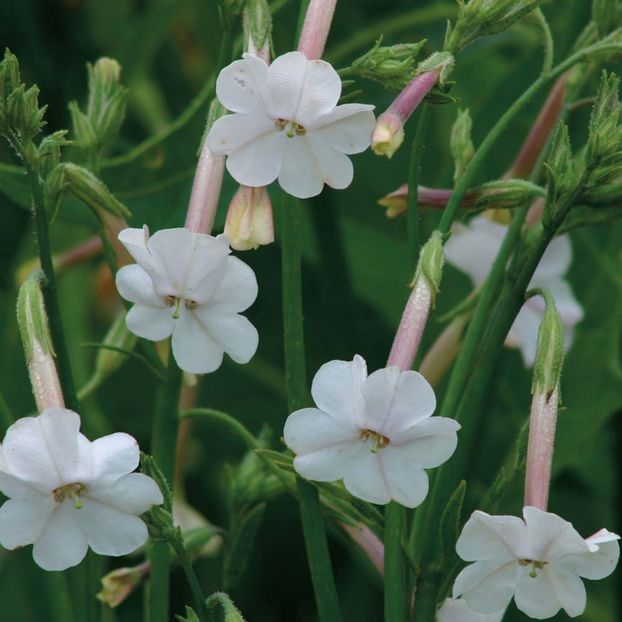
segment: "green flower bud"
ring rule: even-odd
[[[67,133],[66,130],[60,130],[50,135],[44,137],[41,141],[37,149],[37,166],[40,174],[44,177],[57,167],[61,158],[61,148],[69,143],[65,137]]]
[[[20,288],[17,300],[17,317],[25,354],[26,362],[30,364],[35,348],[33,344],[37,343],[44,354],[55,356],[52,340],[49,330],[48,321],[41,285],[41,280],[43,276],[41,272],[35,272],[24,282]]]
[[[617,28],[622,24],[622,5],[616,0],[593,0],[592,7],[592,19],[596,27],[597,37],[601,38],[607,35]]]
[[[82,148],[91,148],[96,142],[96,137],[95,132],[88,117],[81,111],[77,102],[73,101],[68,104],[72,122],[72,131],[75,144]]]
[[[550,395],[560,382],[563,364],[564,352],[564,328],[553,298],[548,290],[542,290],[538,292],[545,298],[545,312],[539,329],[537,350],[532,379],[532,393]]]
[[[415,287],[418,279],[422,277],[426,279],[432,293],[432,305],[436,296],[440,290],[444,259],[443,238],[440,231],[435,230],[422,248],[420,252],[417,270],[410,287]]]
[[[521,206],[539,197],[546,198],[546,191],[541,187],[531,182],[519,179],[508,179],[489,182],[481,185],[474,189],[475,197],[473,204],[473,209],[478,210],[490,208],[499,208],[508,209]]]
[[[442,85],[446,83],[448,78],[454,67],[454,57],[450,52],[445,51],[441,52],[435,52],[417,66],[416,73],[417,75],[433,71],[438,72],[438,83]]]
[[[472,122],[469,111],[469,109],[459,110],[451,131],[450,142],[450,150],[455,163],[454,180],[456,181],[461,177],[474,155],[474,146],[471,138]]]
[[[445,41],[445,49],[455,53],[479,38],[501,32],[507,29],[539,6],[542,0],[469,0],[467,4],[464,0],[458,0],[459,8],[458,17],[454,26],[448,25]]]
[[[622,146],[622,130],[620,126],[620,111],[618,95],[619,87],[619,78],[614,74],[603,73],[600,86],[595,103],[593,107],[589,127],[589,135],[585,158],[588,168],[596,168],[601,162],[617,152]]]
[[[267,0],[247,0],[244,9],[244,28],[246,44],[245,49],[252,53],[267,48],[269,49],[272,26],[272,18],[270,9]]]
[[[178,622],[200,622],[199,618],[193,610],[193,609],[186,605],[185,618],[178,614],[176,616]]]
[[[46,107],[38,108],[38,98],[39,90],[36,85],[27,90],[22,83],[8,96],[6,107],[6,122],[8,126],[13,132],[18,134],[22,142],[29,141],[40,132],[44,124],[43,117],[45,113]]]
[[[224,615],[224,622],[245,622],[245,621],[241,613],[234,604],[228,594],[221,592],[216,592],[207,599],[206,603],[208,610],[218,605],[221,607]]]
[[[353,74],[363,78],[377,81],[389,88],[396,90],[402,90],[415,75],[416,61],[417,56],[425,44],[426,40],[411,44],[399,44],[391,46],[381,46],[382,36],[376,42],[373,48],[363,55],[352,62],[351,69]]]
[[[119,201],[114,196],[108,189],[105,184],[92,173],[83,167],[70,163],[65,163],[63,166],[68,191],[98,213],[102,210],[109,212],[114,215],[126,219],[132,215],[127,208]]]

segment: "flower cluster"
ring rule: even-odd
[[[321,60],[308,60],[302,52],[289,52],[275,59],[269,66],[261,59],[249,53],[221,71],[217,79],[216,90],[220,102],[234,114],[223,116],[215,122],[207,137],[208,145],[212,153],[227,156],[226,166],[230,174],[241,184],[252,187],[265,186],[277,179],[285,191],[299,198],[308,198],[321,193],[324,183],[339,190],[349,186],[353,178],[353,167],[348,155],[362,152],[369,147],[374,123],[373,106],[361,104],[337,105],[341,94],[341,80],[330,64]]]
[[[180,228],[161,230],[150,237],[146,227],[125,229],[118,237],[137,263],[120,269],[117,274],[116,283],[121,296],[134,304],[126,319],[128,328],[138,336],[154,341],[164,340],[172,335],[172,350],[176,361],[184,371],[200,374],[212,372],[220,367],[225,352],[237,363],[247,363],[257,350],[258,334],[253,325],[240,313],[253,303],[257,295],[257,282],[253,271],[243,261],[231,256],[227,236],[214,237]]]
[[[139,449],[135,439],[125,433],[115,433],[90,442],[80,431],[80,417],[71,410],[50,407],[38,416],[20,419],[7,429],[0,455],[0,491],[9,498],[0,508],[0,544],[9,550],[34,543],[33,554],[35,562],[45,570],[62,570],[77,565],[85,557],[88,547],[100,555],[117,556],[128,554],[144,544],[148,538],[147,526],[138,516],[164,500],[155,481],[145,475],[133,472],[139,464]]]
[[[507,227],[484,216],[474,217],[467,225],[459,225],[445,246],[445,254],[447,261],[467,274],[477,286],[481,286],[486,279],[506,233]],[[564,278],[572,262],[572,249],[569,237],[565,235],[554,239],[544,254],[528,287],[543,287],[549,290],[553,296],[566,330],[566,348],[570,347],[572,340],[572,329],[583,318],[583,310],[576,300],[568,283]],[[520,349],[525,365],[532,366],[535,360],[538,330],[544,313],[544,301],[538,297],[532,297],[527,301],[514,321],[506,340],[506,345]]]
[[[312,480],[329,482],[342,480],[347,490],[355,496],[373,503],[384,504],[394,500],[408,507],[415,507],[422,503],[428,493],[428,478],[425,470],[439,466],[453,454],[457,444],[458,423],[450,418],[432,417],[437,403],[433,390],[420,373],[391,367],[378,370],[368,376],[365,360],[357,354],[351,362],[332,361],[322,366],[313,380],[312,395],[317,408],[306,408],[292,413],[286,421],[284,432],[285,442],[295,454],[294,467],[301,476]]]

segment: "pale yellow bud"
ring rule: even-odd
[[[255,249],[261,245],[265,245],[274,242],[274,227],[271,200],[265,187],[254,188],[241,185],[230,203],[225,224],[225,233],[229,239],[231,247],[235,250],[241,251]]]
[[[380,116],[377,121],[372,134],[371,148],[376,155],[385,156],[390,159],[401,145],[404,139],[404,132],[403,123],[399,115],[389,111],[387,111]]]

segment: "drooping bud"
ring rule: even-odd
[[[256,249],[261,245],[271,244],[274,240],[274,230],[272,206],[268,192],[265,187],[254,188],[241,185],[232,199],[227,214],[224,231],[228,238],[233,249],[240,251]]]
[[[413,77],[415,73],[417,56],[426,42],[425,39],[413,44],[400,44],[389,46],[381,46],[383,37],[379,37],[373,48],[352,62],[350,70],[353,75],[366,79],[374,80],[381,83],[387,88],[401,91]]]
[[[151,566],[149,561],[145,561],[138,565],[133,567],[122,567],[108,573],[101,580],[102,588],[100,592],[95,595],[97,599],[111,608],[114,608],[121,604],[132,592],[134,592],[149,575]]]
[[[545,313],[539,330],[537,351],[533,374],[532,389],[533,394],[530,418],[530,424],[525,481],[525,505],[537,507],[543,510],[547,510],[557,418],[561,374],[563,363],[563,325],[551,294],[547,291],[542,291],[541,295],[545,298]]]
[[[450,149],[454,162],[454,181],[457,181],[462,175],[473,157],[475,151],[471,137],[472,123],[469,110],[459,110],[455,121],[452,127],[450,137]]]
[[[298,45],[298,50],[304,53],[308,60],[318,60],[322,57],[332,22],[337,0],[310,0],[307,9]]]
[[[442,234],[436,229],[421,250],[415,276],[410,285],[413,289],[405,307],[388,359],[387,366],[396,366],[402,371],[411,369],[418,350],[427,321],[429,313],[440,287],[444,257]]]
[[[64,407],[64,400],[54,359],[55,357],[41,285],[42,272],[34,272],[26,280],[20,288],[17,301],[17,317],[24,349],[26,362],[38,411],[41,412],[47,408]]]
[[[241,613],[234,604],[228,594],[221,592],[216,592],[207,599],[206,603],[208,610],[220,605],[221,608],[224,615],[224,622],[245,622],[245,621]]]
[[[127,218],[131,217],[131,213],[109,190],[103,182],[87,169],[72,163],[62,164],[67,190],[77,198],[82,201],[99,215],[103,211],[108,212],[120,218]]]
[[[499,33],[507,29],[539,6],[542,0],[471,0],[467,2],[459,0],[459,10],[458,17],[454,26],[449,25],[447,31],[445,39],[445,49],[455,53],[479,38]]]

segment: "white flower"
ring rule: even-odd
[[[126,321],[128,329],[140,337],[154,341],[160,341],[172,335],[172,349],[176,361],[183,370],[190,373],[209,373],[219,368],[225,351],[236,363],[246,363],[253,357],[258,345],[258,332],[247,319],[239,314],[253,303],[257,295],[257,282],[253,271],[243,261],[231,256],[227,236],[214,237],[180,228],[160,230],[150,237],[146,229],[128,228],[119,233],[119,239],[138,263],[120,269],[117,274],[116,285],[122,297],[135,304],[127,314]]]
[[[586,605],[586,592],[581,578],[602,579],[613,572],[619,557],[619,536],[603,529],[584,541],[570,523],[555,515],[530,506],[523,509],[524,520],[511,516],[492,516],[480,511],[474,512],[464,527],[456,546],[457,553],[463,560],[476,562],[463,569],[456,579],[453,589],[453,597],[462,596],[471,610],[487,613],[498,611],[508,605],[513,596],[518,608],[533,619],[544,619],[554,616],[562,607],[571,618],[582,614]]]
[[[40,416],[22,418],[8,428],[2,447],[0,469],[0,489],[9,499],[0,508],[0,544],[9,550],[34,543],[33,554],[35,562],[45,570],[61,570],[77,565],[85,557],[88,547],[100,555],[118,556],[130,553],[145,543],[148,536],[147,527],[138,516],[163,501],[162,494],[153,480],[145,475],[132,472],[139,464],[139,449],[135,439],[125,433],[114,433],[91,442],[79,432],[80,418],[75,412],[61,408],[48,408]]]
[[[504,608],[498,612],[490,613],[481,613],[472,611],[468,606],[465,600],[461,598],[457,599],[450,598],[446,598],[437,613],[437,618],[438,622],[501,622],[504,616],[506,609]]]
[[[299,198],[306,198],[320,194],[325,183],[334,188],[343,189],[350,185],[353,177],[353,166],[347,154],[360,153],[369,147],[374,123],[373,106],[360,104],[337,105],[341,92],[341,79],[330,64],[321,60],[308,60],[302,52],[289,52],[275,59],[270,66],[250,53],[222,70],[217,78],[216,93],[221,103],[234,114],[223,116],[215,122],[207,137],[209,149],[215,154],[228,156],[226,166],[230,173],[239,183],[252,187],[265,186],[277,179],[285,191]]]
[[[507,230],[506,226],[493,221],[484,215],[473,218],[467,225],[459,225],[445,246],[445,254],[447,261],[469,275],[476,287],[482,285],[489,273]],[[583,310],[576,300],[567,281],[563,278],[570,266],[572,259],[572,248],[568,234],[554,238],[545,252],[529,284],[529,288],[540,287],[547,288],[552,294],[566,330],[566,348],[571,346],[573,327],[583,318]],[[534,364],[536,352],[538,331],[544,312],[544,302],[541,297],[537,296],[529,299],[518,314],[506,339],[506,345],[520,348],[525,364],[530,367]]]
[[[434,390],[418,372],[400,370],[396,367],[380,369],[368,376],[364,359],[356,354],[352,362],[332,361],[323,365],[316,374],[312,386],[312,395],[317,408],[306,408],[292,413],[285,422],[284,441],[295,454],[294,467],[301,476],[312,480],[329,482],[343,479],[344,486],[352,495],[374,503],[384,504],[394,500],[408,507],[415,507],[422,503],[428,493],[428,478],[424,469],[437,467],[448,459],[456,449],[458,423],[450,418],[432,417],[436,404]]]

